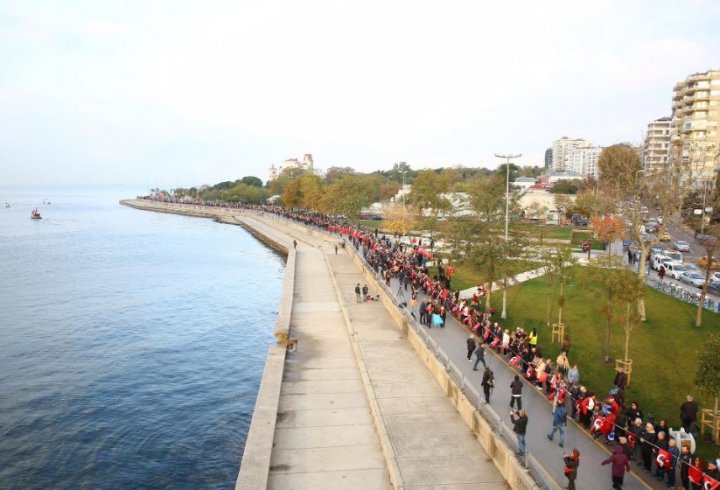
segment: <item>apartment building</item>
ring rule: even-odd
[[[579,175],[584,178],[591,176],[597,178],[598,174],[597,162],[602,149],[583,139],[571,139],[567,137],[563,137],[553,142],[552,153],[552,168],[553,172],[571,172]]]
[[[720,110],[720,70],[710,70],[706,72],[691,75],[674,86],[670,135],[670,158],[677,159],[684,164],[685,180],[691,185],[700,186],[715,180],[715,170],[720,167]]]
[[[663,117],[649,122],[642,151],[642,162],[646,175],[653,173],[657,173],[667,168],[667,165],[670,154],[670,136],[672,117]]]

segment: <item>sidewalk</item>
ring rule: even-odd
[[[420,490],[438,488],[459,489],[463,488],[490,489],[508,488],[502,476],[463,422],[444,392],[422,363],[402,332],[380,302],[357,303],[353,287],[358,283],[365,284],[364,277],[349,255],[341,252],[336,255],[333,247],[329,242],[295,230],[284,230],[299,241],[298,249],[304,253],[308,249],[317,254],[325,253],[336,282],[340,306],[349,314],[351,338],[358,348],[358,367],[367,373],[370,404],[376,406],[381,427],[376,428],[379,433],[386,436],[390,446],[389,463],[397,468],[403,488]],[[322,294],[327,302],[338,297],[323,288]],[[306,333],[300,335],[299,353],[303,351]],[[312,282],[306,286],[316,290],[317,277],[313,277]],[[369,481],[362,488],[378,488]],[[263,221],[271,226],[280,226],[270,221]]]
[[[353,490],[365,488],[391,489],[385,461],[372,419],[363,383],[343,321],[342,310],[322,251],[299,241],[296,251],[295,286],[291,318],[291,336],[300,339],[297,351],[287,353],[281,389],[269,472],[268,489],[303,489],[326,488]],[[242,217],[244,222],[280,243],[290,242],[287,234],[250,217]]]

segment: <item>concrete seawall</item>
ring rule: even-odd
[[[377,438],[375,442],[382,454],[386,481],[394,488],[425,488],[440,486],[444,488],[495,488],[532,489],[540,488],[497,433],[492,424],[479,413],[469,395],[437,357],[427,340],[420,337],[403,311],[369,270],[356,252],[349,246],[347,259],[322,252],[333,286],[342,320],[347,329],[347,345],[351,350],[358,372],[340,385],[351,386],[355,377],[360,381]],[[305,449],[303,445],[285,453],[288,437],[294,431],[313,439],[308,427],[291,428],[285,424],[278,426],[279,415],[287,413],[287,401],[305,381],[290,381],[308,374],[304,371],[287,371],[288,358],[285,346],[275,344],[270,346],[236,488],[249,489],[274,488],[384,488],[376,471],[374,464],[364,463],[367,468],[345,468],[341,470],[343,480],[330,480],[338,476],[331,471],[318,473],[310,467],[303,485],[298,485],[298,473],[284,472],[285,458],[301,466],[323,452],[323,447]],[[297,302],[296,281],[307,273],[298,270],[295,251],[292,246],[293,237],[303,240],[302,253],[315,253],[312,249],[331,250],[337,240],[326,234],[274,216],[259,217],[243,216],[243,211],[220,208],[178,207],[173,205],[124,200],[122,204],[140,209],[210,218],[244,227],[260,240],[289,255],[276,331],[291,333],[291,318],[302,319],[322,318],[329,313],[328,303]],[[401,335],[399,345],[390,330],[375,331],[367,324],[370,305],[360,306],[340,292],[350,290],[356,276],[363,279],[379,294],[382,313]],[[433,410],[434,391],[423,378],[428,375],[440,388],[438,400],[446,400],[454,408],[452,414],[439,407]],[[414,351],[426,374],[414,370],[402,356],[408,345]],[[299,340],[300,351],[311,352],[316,348],[306,345],[316,331],[309,330]],[[424,411],[444,413],[442,419],[430,417],[431,425],[420,421]],[[438,455],[427,459],[419,453],[429,442]],[[344,454],[342,447],[335,447],[325,458],[329,467],[336,463],[330,455]],[[419,399],[428,404],[417,413],[411,411],[401,417]],[[329,375],[338,370],[350,372],[345,363],[323,372]],[[453,456],[453,446],[462,447],[464,462]],[[468,465],[477,473],[462,480],[450,472],[472,473]],[[400,358],[401,365],[388,363],[388,355]],[[293,453],[307,451],[301,462],[293,458]],[[465,429],[460,429],[453,419],[458,413]],[[489,467],[480,461],[487,457],[493,462]],[[349,452],[346,459],[363,459]],[[378,320],[380,311],[376,309],[373,318]],[[316,364],[323,358],[307,360]],[[451,444],[445,449],[443,438]],[[333,342],[346,343],[338,337]],[[447,465],[440,461],[446,455]]]

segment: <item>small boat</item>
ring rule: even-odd
[[[11,205],[7,202],[5,202],[4,205],[5,208],[7,209],[11,208]]]
[[[38,211],[36,207],[31,213],[31,219],[36,220],[42,219],[42,217]]]

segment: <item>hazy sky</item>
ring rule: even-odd
[[[1,0],[0,5],[0,184],[151,184],[165,187],[216,182],[254,174],[266,180],[269,164],[312,152],[317,166],[346,165],[363,171],[390,167],[394,161],[407,161],[414,168],[456,165],[497,165],[493,153],[524,153],[518,164],[542,164],[544,150],[560,136],[583,137],[603,146],[621,141],[639,142],[647,121],[670,114],[673,84],[692,73],[720,67],[720,0],[649,1],[445,1],[241,0],[165,1],[97,0],[81,1]]]

